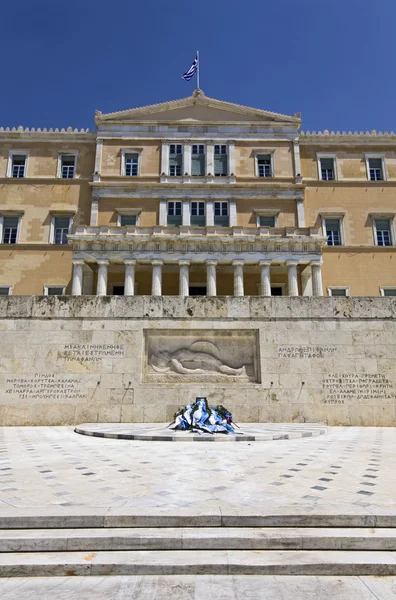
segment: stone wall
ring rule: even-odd
[[[11,296],[0,298],[0,425],[72,424],[89,421],[116,422],[144,421],[157,422],[170,421],[176,408],[204,394],[212,404],[222,403],[232,410],[236,421],[318,421],[336,425],[396,425],[396,298],[299,298],[221,297],[213,298],[147,297],[68,297]]]

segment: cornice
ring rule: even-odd
[[[301,144],[318,143],[353,143],[355,144],[363,142],[380,144],[378,143],[396,144],[396,134],[392,131],[378,132],[375,130],[363,132],[351,131],[334,132],[334,131],[325,130],[316,132],[302,131],[299,135],[299,140]]]

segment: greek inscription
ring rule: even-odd
[[[349,374],[343,373],[339,374],[329,374],[323,381],[323,387],[327,392],[327,398],[322,402],[325,404],[340,404],[351,403],[363,400],[371,401],[375,400],[394,399],[395,395],[392,382],[381,374]]]
[[[278,346],[278,358],[323,358],[327,355],[334,354],[336,350],[336,346],[297,346],[292,345],[288,346]]]
[[[81,382],[79,377],[68,376],[59,376],[55,374],[35,374],[34,376],[28,377],[11,377],[6,379],[6,385],[5,394],[12,396],[17,396],[19,400],[46,400],[50,401],[59,400],[81,400],[86,398],[85,394],[81,392]]]
[[[64,344],[62,355],[65,357],[66,361],[75,361],[73,360],[92,362],[99,361],[104,358],[122,358],[124,355],[124,346],[119,344]]]

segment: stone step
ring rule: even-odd
[[[381,514],[359,514],[357,508],[351,515],[346,512],[341,514],[325,512],[311,513],[312,508],[308,507],[306,512],[302,510],[298,513],[279,512],[258,514],[241,513],[227,514],[219,510],[212,513],[203,512],[191,515],[189,510],[185,512],[181,508],[177,514],[167,513],[140,513],[120,510],[114,511],[107,509],[102,512],[100,508],[90,511],[80,508],[66,512],[57,509],[49,508],[43,513],[42,509],[24,509],[20,511],[12,511],[7,515],[3,509],[0,515],[0,529],[99,528],[179,527],[315,527],[322,528],[333,527],[340,528],[344,527],[359,528],[396,528],[396,510],[392,509]]]
[[[247,551],[189,551],[185,550],[165,551],[144,551],[83,552],[21,553],[4,553],[0,555],[0,577],[63,576],[90,575],[94,576],[117,575],[239,575],[337,575],[341,576],[364,575],[396,575],[396,552],[340,551],[267,551],[263,550]]]
[[[263,528],[230,528],[226,527],[216,528],[119,528],[0,530],[0,552],[48,552],[122,550],[305,550],[370,550],[375,551],[396,550],[396,529],[384,528],[378,529],[356,528],[289,528],[285,527]]]

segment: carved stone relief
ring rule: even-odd
[[[182,383],[201,382],[238,383],[259,382],[257,331],[193,330],[189,331],[177,330],[145,330],[145,351],[144,382],[161,383],[175,382]]]

